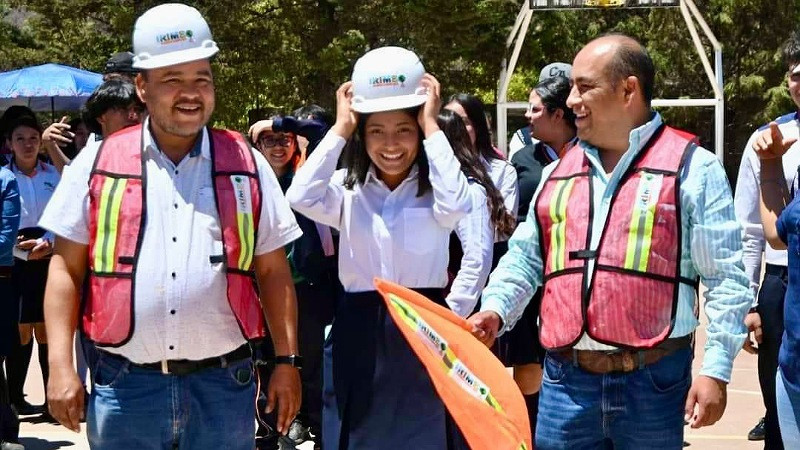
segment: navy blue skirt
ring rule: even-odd
[[[382,449],[435,450],[468,449],[466,442],[438,396],[426,371],[394,323],[378,293],[372,292],[346,293],[337,306],[332,329],[324,348],[323,429],[323,447],[327,450],[355,450]],[[444,305],[441,289],[419,289],[422,294]]]

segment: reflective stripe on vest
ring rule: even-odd
[[[642,173],[639,182],[635,203],[632,209],[631,220],[624,268],[646,273],[650,254],[656,207],[663,180],[663,176],[659,174]]]
[[[552,221],[551,230],[550,253],[552,256],[550,259],[550,271],[555,272],[565,269],[566,251],[566,224],[567,202],[575,182],[575,178],[571,178],[566,180],[558,180],[555,189],[555,197],[550,206],[550,217]]]
[[[544,262],[544,282],[540,313],[540,342],[550,350],[572,348],[584,334],[599,342],[625,348],[651,348],[667,338],[674,324],[680,284],[688,281],[680,276],[681,245],[680,192],[679,174],[687,154],[696,145],[694,136],[663,126],[636,156],[612,195],[607,217],[596,249],[588,247],[592,241],[593,212],[589,161],[582,148],[577,146],[567,151],[544,184],[535,205]],[[575,181],[574,186],[567,185],[567,181]]]
[[[99,150],[89,180],[90,227],[89,260],[90,266],[89,283],[84,304],[81,325],[86,335],[98,345],[112,347],[124,345],[134,333],[134,285],[146,219],[146,174],[144,170],[143,127],[139,125],[125,129],[108,137]],[[212,169],[209,175],[212,181],[222,237],[223,255],[208,255],[209,264],[222,264],[226,276],[228,301],[244,337],[250,339],[265,337],[266,325],[255,285],[254,259],[256,236],[261,208],[261,190],[255,160],[250,147],[240,135],[228,131],[208,129],[208,134]]]
[[[109,273],[114,272],[119,220],[120,209],[127,182],[126,178],[105,178],[102,185],[96,233],[94,237],[94,271],[98,273]]]
[[[249,270],[252,264],[255,247],[254,237],[255,238],[252,201],[249,183],[247,178],[239,175],[234,175],[230,177],[234,190],[237,208],[236,216],[238,229],[238,235],[242,246],[238,260],[237,268],[244,271]]]

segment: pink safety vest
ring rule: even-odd
[[[590,251],[593,216],[592,191],[589,162],[582,148],[577,145],[567,151],[545,183],[535,204],[544,264],[544,281],[540,315],[540,339],[543,347],[554,350],[571,348],[586,333],[598,342],[625,348],[652,348],[668,337],[674,325],[680,283],[696,284],[680,276],[681,247],[680,172],[687,156],[696,145],[696,136],[668,127],[662,127],[639,154],[623,177],[612,197],[609,213],[596,251]],[[591,258],[596,261],[591,274],[588,262]]]
[[[136,272],[146,223],[146,172],[143,156],[143,129],[141,125],[125,129],[106,138],[98,152],[89,180],[89,195],[90,203],[89,286],[83,308],[82,329],[91,340],[100,345],[114,347],[124,345],[134,333],[134,299]],[[255,160],[250,147],[240,135],[229,130],[209,130],[215,198],[222,232],[224,254],[210,257],[209,263],[225,263],[228,301],[246,339],[265,337],[265,322],[256,287],[253,260],[262,196]]]

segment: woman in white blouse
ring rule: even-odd
[[[327,449],[370,449],[469,448],[433,388],[427,373],[393,323],[372,283],[376,276],[419,291],[443,306],[442,289],[447,284],[448,238],[458,221],[471,211],[471,197],[468,184],[448,142],[435,121],[441,105],[439,83],[427,73],[415,53],[396,47],[383,47],[367,53],[355,65],[352,79],[337,90],[337,121],[302,168],[298,170],[286,196],[294,209],[312,219],[340,230],[339,276],[346,292],[337,305],[333,326],[325,348],[325,375],[323,399],[323,446]],[[336,171],[337,162],[348,140],[351,146],[345,169]]]

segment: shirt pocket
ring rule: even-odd
[[[419,255],[429,254],[435,252],[441,228],[435,219],[431,208],[407,208],[403,210],[404,230],[404,250],[412,254]]]
[[[210,251],[214,254],[221,254],[222,244],[222,235],[219,218],[216,205],[215,195],[213,187],[202,187],[196,190],[193,200],[195,217],[194,222],[205,229],[210,233],[214,246]]]

